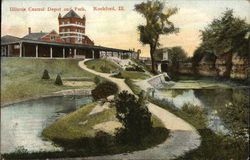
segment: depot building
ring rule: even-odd
[[[59,27],[59,34],[54,30],[47,32],[32,32],[31,26],[28,29],[28,34],[21,38],[9,35],[1,37],[1,56],[12,57],[32,57],[65,58],[100,58],[109,56],[113,56],[121,58],[135,58],[139,55],[137,53],[130,50],[126,50],[106,47],[102,46],[95,46],[94,41],[89,38],[85,33],[86,23],[86,17],[84,16],[80,17],[77,13],[71,10],[63,16],[59,13],[58,17]]]

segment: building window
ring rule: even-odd
[[[64,21],[62,21],[62,24],[64,24]]]
[[[50,40],[55,40],[55,36],[50,36]]]
[[[85,44],[88,44],[88,40],[85,40]]]
[[[70,42],[70,38],[68,38],[70,37],[66,38],[66,42]]]
[[[14,45],[14,49],[20,49],[20,45]]]
[[[70,21],[67,21],[67,24],[70,24]]]
[[[70,32],[70,29],[68,27],[67,31]]]
[[[62,29],[62,32],[64,32],[64,29]]]

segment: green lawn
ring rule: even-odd
[[[97,131],[91,128],[96,124],[107,121],[114,118],[115,116],[115,109],[113,108],[88,116],[88,115],[97,103],[91,103],[81,108],[76,111],[69,114],[68,114],[51,125],[43,130],[42,135],[47,138],[52,139],[79,139],[85,137],[94,137]],[[80,124],[83,123],[86,122],[86,124],[82,125]]]
[[[55,139],[61,139],[65,140],[80,139],[86,137],[94,137],[98,131],[93,129],[93,126],[100,123],[109,121],[115,119],[115,114],[116,112],[115,107],[103,111],[89,116],[88,114],[90,113],[97,103],[91,103],[69,114],[68,114],[49,126],[43,130],[42,135],[47,138],[52,140]],[[164,125],[159,119],[154,116],[152,116],[152,120],[154,128],[155,127],[164,127]],[[81,123],[85,123],[82,126]]]
[[[61,74],[62,79],[82,77],[87,77],[93,79],[94,75],[88,72],[81,69],[78,65],[79,60],[73,59],[44,59],[22,58],[2,58],[1,61],[1,102],[4,103],[38,94],[66,89],[77,88],[80,87],[58,86],[54,85],[54,81],[57,74]],[[51,80],[43,80],[41,79],[44,69],[47,69],[49,73]]]
[[[109,60],[105,59],[94,59],[96,60],[91,60],[84,63],[86,64],[88,68],[92,69],[98,72],[107,73],[109,73],[114,70],[122,70],[122,68],[120,66],[113,62]]]
[[[131,71],[122,71],[120,72],[116,75],[113,76],[117,78],[122,78],[127,79],[125,78],[134,79],[142,79],[140,80],[149,78],[151,77],[143,72]]]

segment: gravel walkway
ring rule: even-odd
[[[112,155],[101,156],[81,158],[71,158],[72,160],[93,159],[99,159],[101,160],[106,159],[110,160],[111,159],[163,159],[165,160],[172,159],[184,154],[186,152],[196,148],[201,144],[200,136],[194,127],[178,117],[164,109],[163,109],[156,105],[149,102],[148,107],[151,113],[158,117],[170,131],[170,137],[163,143],[157,146],[144,150],[140,151],[136,151],[132,153]],[[87,66],[83,63],[87,60],[79,62],[79,66],[83,69],[94,74],[104,77],[118,84],[120,90],[128,90],[128,92],[132,93],[131,89],[127,86],[123,79],[119,79],[111,77],[110,78],[110,74],[102,73],[94,71],[86,67]]]

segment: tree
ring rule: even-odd
[[[57,85],[63,85],[63,83],[60,75],[58,74],[56,78],[55,83]]]
[[[169,58],[172,62],[173,63],[177,63],[178,61],[182,61],[187,59],[187,53],[179,46],[175,46],[177,47],[173,47],[169,49],[168,50]]]
[[[230,75],[231,70],[232,66],[232,61],[233,53],[239,53],[237,54],[243,57],[247,57],[249,53],[248,49],[249,41],[246,35],[249,34],[250,29],[250,25],[245,22],[246,21],[239,18],[238,18],[233,15],[233,10],[228,10],[224,12],[222,16],[218,18],[213,20],[212,23],[207,26],[202,32],[202,44],[208,48],[209,48],[210,52],[211,52],[218,57],[220,56],[224,56],[225,57],[226,65],[226,70],[224,74],[225,77],[229,77]]]
[[[145,45],[149,45],[150,47],[150,53],[152,64],[152,72],[155,73],[156,71],[155,61],[154,56],[156,48],[159,47],[160,43],[159,44],[160,35],[167,35],[169,34],[178,32],[178,30],[170,20],[169,22],[169,17],[177,13],[177,8],[169,8],[165,13],[164,8],[164,3],[157,1],[146,1],[148,2],[144,2],[135,5],[135,11],[136,11],[142,15],[146,20],[146,25],[139,25],[138,28],[137,28],[140,34],[140,42]]]
[[[45,69],[43,73],[42,79],[50,79],[50,77],[48,71]]]
[[[109,82],[103,82],[98,84],[95,89],[91,91],[93,98],[96,100],[103,99],[101,98],[107,99],[108,96],[116,94],[118,91],[118,87],[115,83],[111,82],[107,81]]]
[[[116,98],[114,102],[116,109],[116,118],[122,123],[124,127],[119,129],[118,130],[116,134],[117,141],[124,144],[140,144],[143,137],[151,132],[152,126],[151,118],[151,114],[148,109],[145,103],[145,100],[141,92],[140,96],[139,94],[139,99],[135,99],[137,98],[132,94],[130,94],[126,91],[122,91]]]

